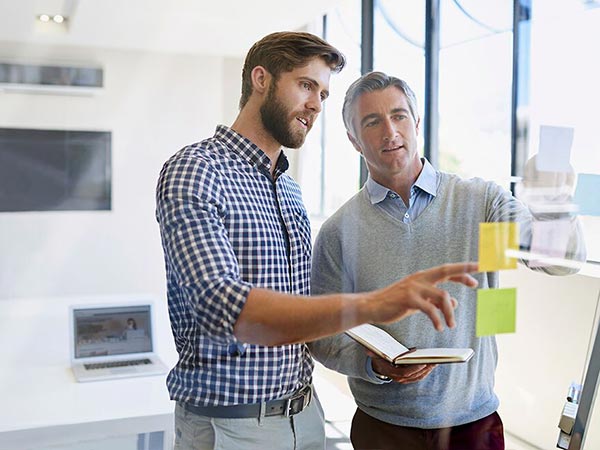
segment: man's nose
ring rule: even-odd
[[[388,119],[389,120],[384,120],[383,125],[383,140],[387,142],[392,140],[396,137],[397,133],[396,129],[393,123]]]
[[[319,92],[315,91],[314,91],[309,98],[306,104],[306,107],[311,110],[317,112],[315,113],[320,113],[322,110],[322,102],[321,97]]]

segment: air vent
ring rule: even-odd
[[[45,65],[23,64],[0,62],[0,89],[10,92],[43,93],[48,94],[81,95],[91,95],[100,92],[103,87],[103,69],[95,67],[80,67]]]

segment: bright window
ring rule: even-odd
[[[456,1],[441,0],[440,9],[439,113],[439,169],[455,173],[467,178],[475,176],[494,181],[508,188],[511,168],[511,121],[512,57],[512,2],[497,0],[482,2],[467,0]]]
[[[571,153],[571,164],[575,172],[600,175],[600,140],[598,134],[598,106],[600,102],[600,91],[597,87],[600,76],[600,60],[597,56],[600,48],[600,7],[592,8],[593,2],[574,1],[562,2],[535,1],[532,6],[531,25],[531,87],[530,104],[527,110],[529,123],[528,144],[529,156],[538,152],[540,125],[549,125],[575,128]],[[589,260],[600,261],[600,217],[582,216]]]
[[[315,229],[319,227],[322,220],[329,216],[359,190],[359,156],[347,138],[341,112],[345,93],[350,84],[360,76],[361,4],[359,0],[353,0],[339,5],[328,14],[325,21],[324,33],[327,41],[343,52],[348,63],[341,73],[332,75],[330,83],[330,97],[325,101],[318,126],[308,136],[306,144],[308,152],[302,151],[300,168],[298,178],[301,184],[305,203]]]

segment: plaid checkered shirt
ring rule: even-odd
[[[218,126],[213,137],[184,148],[171,157],[161,169],[156,192],[157,214],[165,257],[169,314],[179,360],[168,376],[167,383],[171,399],[204,406],[256,403],[287,396],[311,381],[313,363],[305,344],[270,347],[244,344],[235,339],[233,328],[252,287],[266,288],[293,294],[309,295],[311,246],[310,225],[298,185],[284,172],[289,164],[283,152],[276,163],[274,178],[270,174],[271,162],[265,153],[250,141],[225,126]]]

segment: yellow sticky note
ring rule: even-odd
[[[516,288],[505,288],[501,289],[481,289],[477,291],[476,328],[476,336],[478,337],[503,333],[514,333],[516,329]]]
[[[519,250],[519,229],[517,223],[509,222],[493,222],[491,223],[480,223],[479,234],[479,269],[481,272],[494,271],[506,269],[516,269],[517,259],[505,256],[506,249]]]

